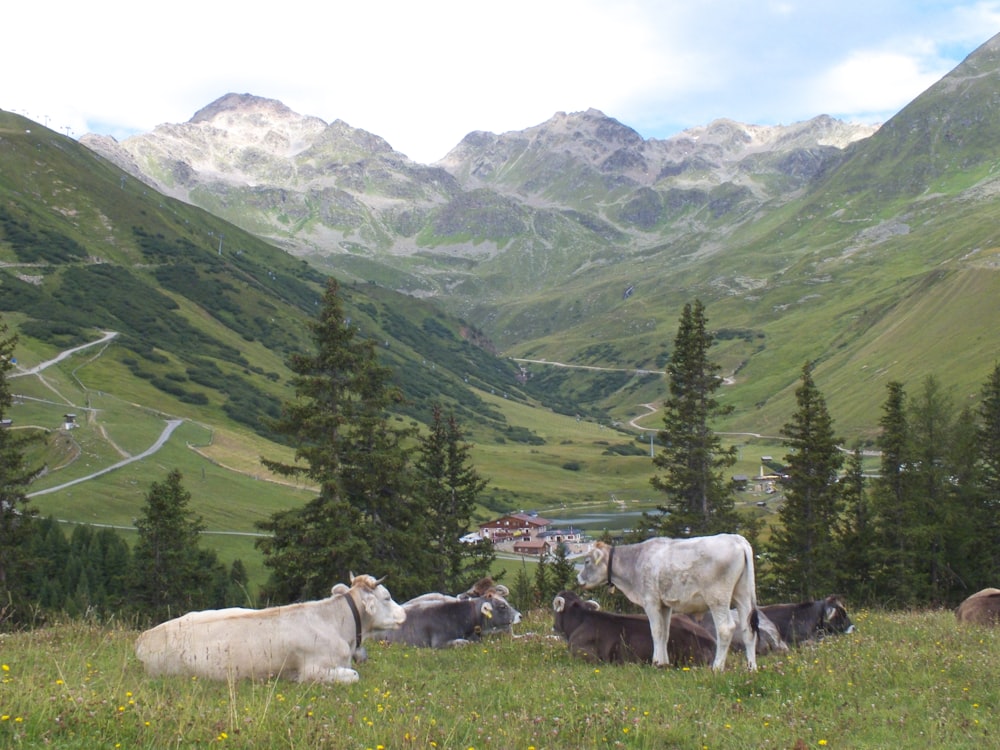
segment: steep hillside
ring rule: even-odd
[[[155,192],[72,140],[15,115],[0,112],[0,312],[13,321],[25,344],[43,353],[98,338],[100,329],[117,331],[113,354],[131,394],[156,390],[162,411],[203,420],[233,419],[267,436],[266,417],[276,415],[281,399],[289,397],[287,355],[310,345],[305,324],[314,314],[326,278],[313,267],[209,213]],[[503,431],[503,416],[484,404],[473,388],[502,389],[518,395],[517,367],[490,352],[487,338],[470,326],[423,302],[368,283],[343,286],[344,303],[361,335],[378,341],[383,358],[393,367],[409,400],[405,413],[424,419],[433,400],[441,400]]]
[[[928,374],[937,376],[963,398],[974,394],[992,367],[1000,341],[992,323],[997,317],[996,230],[1000,86],[996,37],[872,134],[822,116],[790,126],[766,128],[721,120],[664,140],[645,140],[625,125],[594,110],[558,115],[533,128],[506,134],[472,133],[436,166],[414,165],[373,135],[295,115],[273,101],[233,95],[211,105],[188,123],[117,143],[85,141],[150,181],[174,186],[183,174],[186,197],[264,236],[276,237],[315,267],[433,300],[483,331],[501,351],[524,360],[529,388],[568,407],[606,409],[623,420],[660,395],[656,379],[633,371],[660,370],[666,361],[681,307],[696,296],[702,299],[719,339],[717,357],[732,378],[725,394],[736,407],[729,428],[774,433],[794,407],[793,392],[802,363],[809,360],[847,439],[872,435],[887,380],[896,379],[915,389]],[[557,371],[540,360],[616,368],[618,375]],[[258,205],[249,198],[256,194],[272,196]],[[303,209],[288,214],[280,200]]]
[[[760,127],[720,121],[664,141],[642,139],[635,131],[595,110],[556,115],[547,122],[517,134],[472,133],[437,165],[421,166],[406,159],[378,137],[338,121],[328,126],[319,119],[293,113],[280,103],[254,96],[230,94],[202,109],[188,123],[163,126],[121,142],[87,135],[81,141],[155,187],[209,210],[276,243],[319,267],[367,281],[373,279],[409,293],[438,296],[451,310],[464,311],[485,298],[498,300],[527,291],[561,286],[566,277],[661,242],[690,245],[729,231],[767,200],[790,197],[841,155],[843,145],[872,133],[873,128],[839,123],[825,117],[787,127]]]

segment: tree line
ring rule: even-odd
[[[491,571],[495,556],[490,543],[462,544],[486,482],[475,470],[461,425],[437,403],[426,428],[392,415],[404,398],[376,357],[373,343],[357,337],[341,307],[336,280],[330,280],[310,330],[315,350],[289,357],[294,395],[267,427],[296,448],[292,462],[261,459],[275,473],[302,478],[318,488],[314,498],[257,523],[268,578],[255,597],[246,590],[246,571],[239,560],[228,569],[198,543],[202,527],[176,469],[151,486],[137,524],[137,538],[131,550],[115,530],[76,526],[68,538],[52,519],[36,519],[25,492],[36,473],[23,459],[32,434],[0,428],[0,623],[27,622],[49,611],[105,615],[125,611],[155,622],[194,609],[260,602],[283,603],[326,596],[331,585],[355,573],[390,574],[393,594],[401,601],[428,591],[458,592]],[[760,598],[801,601],[838,593],[858,604],[904,607],[954,604],[972,592],[997,583],[1000,565],[1000,364],[983,387],[978,406],[956,410],[947,391],[931,376],[912,397],[899,382],[889,383],[877,443],[881,456],[878,476],[865,477],[860,451],[845,455],[809,362],[803,366],[793,414],[782,429],[788,476],[774,527],[735,509],[735,487],[725,473],[737,459],[711,426],[729,411],[714,395],[722,382],[709,351],[714,342],[701,301],[685,305],[666,369],[667,389],[651,484],[664,498],[631,542],[652,535],[691,536],[738,531],[749,538],[757,552]],[[574,584],[573,566],[559,549],[554,560],[536,567],[533,579],[522,566],[509,586],[515,607],[546,606],[556,592]],[[7,381],[16,340],[0,319],[0,420],[12,406]]]
[[[750,538],[757,554],[757,580],[761,598],[798,601],[840,593],[855,603],[900,608],[919,606],[951,606],[979,590],[1000,582],[1000,364],[983,384],[978,405],[957,408],[952,397],[934,376],[927,377],[912,396],[896,381],[888,383],[876,446],[880,452],[880,469],[874,477],[865,476],[860,449],[846,455],[810,363],[804,363],[796,393],[796,409],[782,429],[787,477],[783,483],[784,499],[773,528],[735,511],[735,488],[724,472],[736,462],[735,448],[725,448],[710,424],[728,411],[713,395],[722,382],[708,352],[713,342],[702,303],[698,300],[684,307],[667,370],[669,392],[664,405],[664,425],[657,436],[664,447],[653,462],[660,471],[650,482],[667,496],[655,513],[646,514],[646,532],[674,536],[738,532]]]
[[[136,540],[131,549],[115,530],[77,526],[68,539],[53,519],[37,519],[25,490],[41,469],[26,466],[25,449],[42,434],[0,428],[0,626],[36,622],[52,612],[107,614],[124,611],[155,622],[192,610],[261,602],[278,604],[328,596],[332,584],[349,580],[351,573],[390,574],[392,591],[401,600],[429,591],[463,591],[489,572],[494,559],[492,545],[461,543],[486,482],[470,463],[470,447],[456,418],[435,403],[426,430],[392,416],[389,410],[402,403],[402,393],[390,383],[391,371],[377,361],[373,342],[359,339],[342,310],[336,281],[329,281],[318,317],[310,326],[316,351],[289,357],[295,395],[268,427],[296,447],[294,462],[286,463],[262,457],[262,463],[281,475],[303,477],[319,488],[316,497],[301,506],[280,511],[257,525],[268,534],[257,542],[270,575],[259,593],[246,591],[246,568],[238,560],[227,570],[212,551],[200,548],[201,518],[190,513],[190,496],[177,469],[152,485],[138,519]],[[0,420],[13,403],[7,381],[17,339],[0,319]]]

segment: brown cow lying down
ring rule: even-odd
[[[760,615],[768,618],[774,625],[783,640],[793,646],[806,642],[816,641],[828,635],[835,635],[855,632],[855,627],[847,612],[842,598],[836,595],[830,595],[824,599],[794,603],[763,605],[759,608]]]
[[[555,614],[554,630],[566,639],[571,653],[592,662],[624,663],[630,662],[653,663],[653,645],[649,619],[643,615],[625,615],[601,611],[598,602],[582,599],[573,592],[563,591],[552,600]],[[678,666],[711,664],[715,656],[716,640],[703,628],[685,615],[676,614],[671,617],[668,645],[670,664]]]
[[[765,655],[773,652],[778,653],[786,653],[790,650],[788,645],[783,639],[777,627],[762,611],[758,608],[758,635],[755,652],[759,655]],[[707,612],[699,617],[693,618],[696,622],[702,626],[714,637],[715,628],[713,619]],[[739,632],[735,632],[730,646],[735,649],[746,648],[742,638]],[[734,619],[738,616],[737,610],[733,609],[729,611]]]
[[[960,604],[956,611],[956,618],[961,623],[970,623],[986,625],[1000,625],[1000,589],[994,588],[986,588],[969,597]]]
[[[338,584],[331,596],[325,599],[257,610],[238,608],[192,612],[161,624],[142,633],[136,643],[136,654],[150,675],[189,675],[218,680],[279,677],[304,682],[345,683],[356,682],[360,676],[351,666],[352,656],[358,656],[362,640],[374,630],[399,627],[405,621],[405,611],[392,598],[381,582],[368,575],[351,576],[351,587]]]

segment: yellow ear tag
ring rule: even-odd
[[[487,611],[486,610],[485,615],[488,619],[491,619],[492,617],[493,616],[491,611]]]

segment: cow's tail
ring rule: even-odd
[[[744,553],[745,559],[744,570],[750,595],[750,604],[749,625],[755,636],[759,637],[759,616],[756,593],[755,568],[754,554],[752,547],[748,541],[745,540]]]

